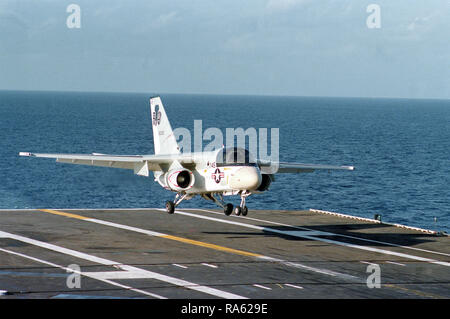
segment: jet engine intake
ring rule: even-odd
[[[194,175],[193,174],[190,170],[186,169],[176,169],[168,172],[165,175],[166,180],[166,184],[171,190],[179,192],[180,191],[186,190],[190,188],[194,185],[195,181]]]

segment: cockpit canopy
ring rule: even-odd
[[[216,158],[216,164],[218,167],[229,166],[256,166],[256,160],[250,153],[247,149],[240,148],[236,147],[227,147],[229,148],[224,148],[219,151]]]

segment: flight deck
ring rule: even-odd
[[[225,216],[221,210],[177,208],[174,215],[167,214],[163,208],[124,209],[33,209],[0,211],[0,298],[108,299],[113,298],[199,299],[212,298],[238,299],[375,298],[450,298],[450,239],[445,234],[318,210],[293,211],[289,210],[250,210],[247,216]]]

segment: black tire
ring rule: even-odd
[[[166,204],[166,210],[168,214],[173,214],[175,210],[175,206],[173,202],[171,201],[167,201]]]
[[[236,206],[238,207],[235,207],[234,212],[236,216],[240,216],[242,212],[242,210],[240,206]]]
[[[247,206],[244,206],[242,210],[242,216],[247,216],[248,212],[248,210]]]
[[[233,205],[229,203],[225,205],[224,208],[224,212],[226,216],[232,215],[231,214],[233,211]]]

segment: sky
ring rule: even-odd
[[[450,0],[411,1],[407,0],[249,0],[245,1],[221,0],[121,0],[38,0],[0,0],[0,90],[86,91],[220,94],[370,97],[431,98],[450,99]],[[67,9],[72,3],[80,7],[80,28],[69,28],[67,21],[75,21]],[[373,11],[367,9],[372,3],[379,7],[379,16],[374,18]],[[377,22],[379,27],[369,29],[368,20]]]

